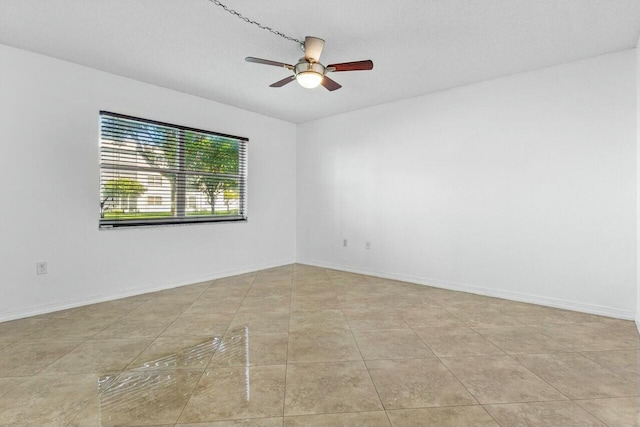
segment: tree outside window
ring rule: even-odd
[[[119,202],[123,213],[137,207],[140,219],[161,218],[163,222],[189,222],[191,217],[201,220],[229,219],[238,220],[246,219],[245,205],[246,139],[144,120],[108,113],[101,113],[101,164],[103,187],[101,199],[110,198]],[[155,183],[147,190],[138,182],[116,181],[116,175],[129,173],[145,177],[149,183]],[[167,203],[137,206],[137,200],[143,192],[147,192],[147,199],[166,197]],[[206,210],[193,209],[194,206],[209,206]],[[115,221],[110,221],[109,225],[117,225]],[[101,218],[106,217],[102,211]]]

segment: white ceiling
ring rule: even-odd
[[[640,0],[320,0],[221,0],[228,6],[261,23],[298,39],[308,35],[324,38],[326,43],[321,60],[324,64],[372,58],[375,66],[372,71],[337,73],[330,75],[344,87],[332,93],[321,87],[309,91],[294,83],[281,88],[269,88],[270,84],[287,76],[285,69],[244,62],[246,55],[293,63],[303,54],[296,44],[241,21],[207,0],[0,0],[0,43],[36,52],[142,81],[188,93],[296,123],[511,74],[604,54],[634,47],[640,34]]]

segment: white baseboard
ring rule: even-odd
[[[635,321],[639,334],[640,334],[640,312],[639,310],[636,314]]]
[[[158,291],[180,287],[236,275],[292,264],[296,261],[292,259],[285,260],[253,265],[239,269],[227,270],[204,277],[195,278],[190,280],[166,285],[133,289],[125,289],[115,293],[96,295],[63,301],[59,301],[43,305],[12,311],[7,311],[0,313],[0,322],[18,319],[77,307],[92,304],[114,300]]]
[[[297,263],[361,274],[402,281],[451,290],[464,292],[510,300],[575,311],[627,320],[635,320],[640,329],[640,315],[636,315],[632,310],[627,310],[611,307],[577,302],[548,297],[482,287],[439,280],[385,272],[356,268],[344,265],[336,264],[313,260],[296,260]]]
[[[640,334],[640,313],[609,307],[576,302],[515,292],[492,289],[463,284],[394,273],[389,273],[312,260],[298,260],[289,259],[280,261],[253,265],[239,269],[227,270],[207,276],[167,285],[125,290],[117,293],[97,295],[47,304],[20,310],[10,311],[0,313],[0,322],[12,320],[103,302],[189,285],[245,273],[297,263],[396,280],[445,289],[459,291],[558,308],[628,320],[635,320]]]

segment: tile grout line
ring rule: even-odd
[[[284,425],[284,420],[286,405],[287,378],[288,373],[289,359],[290,334],[291,320],[291,307],[293,296],[293,292],[295,267],[296,266],[292,267],[292,271],[290,279],[291,286],[290,293],[289,306],[289,310],[288,315],[289,317],[287,325],[287,351],[285,359],[285,369],[284,382],[282,402],[282,411],[283,423]]]
[[[211,355],[205,367],[200,374],[197,380],[194,384],[194,386],[190,393],[189,398],[185,400],[185,402],[175,420],[174,425],[178,423],[180,419],[183,415],[184,411],[189,403],[193,397],[204,375],[209,367],[210,363],[218,349],[217,347]],[[254,281],[257,274],[253,278],[249,287],[243,298],[243,300],[234,313],[234,317],[243,301],[252,285]],[[233,320],[233,317],[225,332],[222,337],[222,341],[227,333]],[[213,286],[213,282],[207,289],[200,294],[200,296],[207,290]]]
[[[469,356],[466,357],[502,357],[506,356],[525,369],[537,378],[539,379],[561,395],[568,399],[569,401],[573,401],[570,398],[542,378],[537,375],[531,371],[525,366],[513,358],[511,354],[508,353],[491,342],[492,341],[486,340],[488,341],[497,348],[505,354],[503,355],[499,355]],[[436,356],[440,361],[467,391],[478,403],[478,404],[482,405],[476,398],[448,366],[442,361],[441,357],[436,355]],[[443,309],[452,316],[459,320],[467,327],[471,329],[480,336],[485,338],[480,334],[470,325],[469,325],[463,320],[459,318],[444,307],[442,306]],[[417,335],[422,339],[417,333]],[[426,342],[424,343],[428,346]]]
[[[184,404],[181,409],[173,424],[177,424],[184,410],[191,399],[203,375],[206,370],[206,365],[197,380],[194,383],[193,389],[191,391],[188,399],[186,399]],[[151,346],[174,322],[185,312],[191,307],[192,303],[181,312],[176,318],[176,319],[164,328],[162,332],[153,339],[143,352]],[[200,292],[193,302],[199,299],[201,295],[213,285],[213,282],[205,289]],[[134,358],[132,362],[136,359]]]
[[[532,353],[528,352],[522,353],[507,353],[475,329],[479,326],[474,327],[462,321],[463,325],[485,339],[505,353],[507,357],[521,367],[559,393],[559,395],[565,397],[566,400],[549,400],[535,401],[494,403],[480,404],[475,396],[471,395],[479,405],[453,405],[449,407],[470,406],[480,406],[488,413],[485,406],[496,405],[505,405],[522,403],[524,404],[542,402],[569,402],[595,418],[600,419],[586,409],[575,403],[581,401],[595,400],[591,398],[572,399],[567,396],[541,377],[536,374],[527,367],[514,358],[520,355],[548,355],[571,354],[576,354],[615,374],[625,379],[624,375],[618,374],[595,360],[594,360],[581,353],[590,350],[578,351],[572,351]],[[293,299],[293,288],[294,282],[292,277],[295,271],[295,265],[291,268],[290,279],[290,287],[287,338],[287,353],[285,363],[285,383],[283,403],[283,416],[278,418],[284,419],[284,408],[286,401],[286,381],[287,367],[289,363],[289,334],[291,322],[291,306]],[[359,345],[355,337],[355,331],[352,327],[346,315],[345,308],[340,299],[338,299],[340,309],[347,322],[352,337],[357,347],[370,379],[381,403],[383,402],[373,380]],[[183,315],[188,308],[183,309],[185,310],[180,311],[176,318],[164,328],[160,334],[154,337],[132,338],[124,338],[124,339],[145,340],[149,340],[149,344],[145,348],[141,350],[138,356],[141,354],[171,326],[175,323],[176,319]],[[211,364],[211,357],[204,369],[200,374],[190,395],[177,418],[176,423],[180,419],[186,406],[191,400],[202,377]],[[68,352],[61,356],[39,372],[44,371],[61,359],[85,343],[98,340],[91,339],[104,330],[104,329],[89,337],[79,340],[79,344]],[[251,282],[235,311],[233,317],[239,313],[240,308],[245,301],[259,274],[255,274],[252,278]],[[434,353],[434,357],[444,364],[443,359],[470,357],[484,358],[499,357],[504,357],[503,355],[499,356],[484,355],[474,356],[463,356],[443,357],[439,356]],[[106,329],[119,320],[131,314],[148,301],[143,301],[125,313],[118,316],[114,322],[104,328]],[[415,330],[400,316],[402,320],[408,327],[419,339],[427,349],[431,350],[431,348]],[[328,273],[327,269],[324,269],[324,273],[329,277],[329,283],[333,288],[335,294],[336,289],[335,280]],[[628,351],[637,350],[637,348],[608,350],[593,350],[593,352]],[[450,315],[459,320],[459,318],[450,312],[444,306],[434,302],[434,304],[441,308]],[[447,369],[460,384],[471,394],[466,387],[449,368],[445,365]],[[71,421],[79,415],[89,403],[89,400],[78,412],[71,417]],[[8,344],[7,348],[19,342],[28,341],[27,337],[24,337],[19,340]],[[628,398],[637,397],[637,395],[625,396],[608,397],[605,399]],[[44,375],[46,374],[39,373],[24,377],[11,377],[14,378],[31,378]],[[382,407],[386,414],[389,422],[390,422],[389,414],[387,409],[386,409],[382,403]],[[199,295],[201,295],[213,286],[211,283],[205,290],[201,291]],[[530,325],[524,324],[516,326],[530,329]],[[370,411],[351,411],[343,413],[351,413],[368,412]],[[399,315],[397,307],[393,306],[394,311]],[[542,333],[542,335],[551,340],[553,339]],[[376,359],[379,360],[399,360],[397,359]],[[38,332],[33,331],[28,337]],[[419,358],[409,358],[412,359],[426,359],[423,357]],[[109,339],[121,339],[123,338],[106,338]],[[369,281],[369,285],[376,284]],[[422,409],[420,408],[406,408],[409,409]],[[258,418],[271,418],[269,417],[255,417]],[[195,296],[196,301],[200,296]],[[490,307],[486,302],[482,303]],[[228,332],[231,323],[227,327]],[[319,414],[307,414],[310,415],[321,415]],[[501,307],[498,311],[503,311]],[[585,322],[589,324],[595,322]],[[504,325],[508,327],[514,325]],[[318,363],[327,363],[325,362],[315,362]],[[496,419],[489,414],[494,420]],[[58,319],[66,319],[62,317]],[[3,347],[1,351],[5,351]],[[135,360],[136,356],[131,360]],[[439,408],[444,406],[436,406]],[[495,326],[500,328],[500,325]]]
[[[570,401],[572,401],[572,399],[568,396],[567,396],[559,390],[554,386],[544,379],[536,374],[527,367],[515,359],[515,358],[511,356],[513,355],[507,354],[508,357],[520,366],[522,367],[536,377],[553,389],[557,391],[558,393],[566,398]]]
[[[389,426],[393,425],[390,419],[389,415],[375,383],[372,376],[368,366],[365,360],[352,328],[347,316],[346,316],[342,302],[338,300],[341,307],[342,312],[348,324],[350,333],[362,360],[362,364],[363,364],[373,387],[387,419]],[[335,291],[335,287],[333,284],[333,280],[329,276],[330,282]]]
[[[498,326],[490,328],[484,327],[477,327],[469,326],[473,331],[478,334],[498,348],[506,354],[510,355],[513,354],[555,354],[567,352],[570,352],[567,348],[565,352],[565,348],[564,345],[534,330],[530,326],[527,325],[523,326],[514,326],[520,328],[525,328],[528,330],[533,330],[534,333],[538,334],[562,347],[564,351],[560,351],[549,353],[530,353],[526,352],[520,353],[509,352],[504,349],[500,347],[489,337],[485,335],[477,329],[491,329],[496,328],[513,327],[511,326]]]
[[[573,399],[572,401],[573,403],[580,408],[596,419],[601,422],[605,425],[609,427],[616,427],[610,425],[606,422],[598,417],[596,414],[592,413],[589,409],[577,404]],[[598,399],[575,399],[578,400],[600,400]]]
[[[456,380],[467,392],[475,402],[476,401],[477,405],[481,406],[487,415],[493,419],[496,424],[500,425],[500,423],[488,412],[484,406],[476,397],[459,378],[455,374],[442,360],[440,356],[435,353],[424,339],[414,330],[412,326],[407,323],[410,329],[423,343],[433,354],[439,361]],[[467,327],[473,330],[467,323],[450,312],[446,308],[436,301],[437,305],[450,315],[459,320]],[[494,346],[504,353],[506,353],[494,344],[490,342]],[[402,318],[399,312],[400,317]]]
[[[103,329],[97,332],[92,336],[88,338],[72,350],[45,368],[44,369],[48,368],[68,354],[90,340],[94,337],[114,324],[131,313],[138,308],[142,306],[146,302],[141,302],[141,303],[127,312],[127,313],[120,316],[113,322],[108,325]],[[82,412],[89,405],[91,400],[95,398],[99,398],[99,390],[96,390],[95,396],[92,396],[92,398],[87,400],[87,402],[79,408],[77,412],[71,417],[68,424],[72,423]],[[129,364],[135,360],[141,354],[154,342],[156,338],[150,338],[148,345],[143,348],[140,352],[129,361],[125,367],[124,371],[120,371],[119,374],[125,371],[129,366]],[[101,373],[90,373],[95,375],[100,377]]]
[[[137,356],[130,360],[125,369],[130,367],[130,364],[134,361],[152,345],[156,340],[160,338],[163,333],[172,325],[176,322],[179,317],[190,308],[193,303],[187,307],[170,323],[158,335],[154,337],[134,338],[135,339],[148,339],[150,342]],[[213,285],[211,283],[207,288],[202,290],[194,300],[194,302],[199,299],[202,294]],[[144,303],[135,308],[138,308],[144,304]]]

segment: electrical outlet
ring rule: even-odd
[[[47,262],[37,262],[36,265],[36,271],[37,275],[41,275],[46,274],[48,273],[48,269]]]
[[[366,241],[365,244],[365,249],[370,250],[371,248],[371,243],[370,241]]]
[[[348,242],[346,238],[344,239],[343,240],[343,247],[347,247],[348,246]]]

